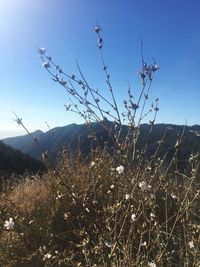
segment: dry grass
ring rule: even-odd
[[[3,219],[14,218],[15,224],[14,228],[10,231],[2,229],[0,258],[4,264],[11,263],[15,266],[149,266],[152,262],[156,266],[199,266],[200,260],[200,242],[199,193],[199,185],[194,174],[178,185],[175,173],[173,182],[168,176],[162,177],[162,182],[158,175],[151,171],[147,171],[143,177],[137,177],[134,166],[129,166],[123,161],[124,171],[118,174],[119,163],[105,153],[93,158],[92,164],[81,161],[78,157],[73,159],[65,157],[60,168],[55,171],[49,171],[42,180],[28,181],[16,186],[13,191],[4,196],[3,213]]]
[[[44,206],[44,207],[51,203],[51,199],[52,200],[54,195],[55,195],[46,179],[41,179],[43,180],[38,179],[36,180],[27,180],[15,186],[11,193],[8,196],[9,200],[14,204],[16,208],[19,212],[23,212],[29,214],[31,214],[35,209],[39,207]]]

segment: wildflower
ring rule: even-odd
[[[130,198],[130,194],[125,194],[125,200],[128,200]]]
[[[64,213],[63,218],[64,216],[64,220],[67,220],[69,216],[69,214],[68,213]]]
[[[95,164],[95,162],[93,160],[90,165],[92,168]]]
[[[131,216],[131,220],[134,222],[136,219],[136,214],[132,214]]]
[[[148,262],[148,266],[151,267],[156,267],[156,264],[152,262]]]
[[[50,66],[49,62],[46,62],[46,61],[42,63],[42,67],[46,68],[46,69],[50,68]]]
[[[145,247],[146,245],[147,247],[147,242],[145,240],[142,244],[141,242],[141,246]]]
[[[109,248],[111,248],[111,244],[107,241],[105,241],[104,244]]]
[[[172,193],[171,195],[172,199],[177,199],[177,196]]]
[[[39,48],[38,51],[38,53],[42,55],[45,54],[46,50],[45,48]]]
[[[125,166],[121,165],[117,167],[116,170],[118,173],[118,174],[122,174],[124,171],[124,167]]]
[[[188,244],[190,248],[190,249],[194,248],[194,242],[193,241],[189,241]]]
[[[46,253],[43,258],[43,260],[46,260],[51,258],[53,256],[49,253]]]
[[[154,72],[160,69],[158,65],[158,64],[155,63],[154,65],[151,65],[151,70]]]
[[[155,218],[155,214],[151,213],[150,214],[151,219]]]
[[[112,184],[110,187],[110,189],[114,189],[114,185]]]
[[[90,210],[87,208],[86,209],[86,210],[89,214]]]
[[[101,30],[100,26],[96,26],[94,29],[94,32],[99,33],[102,29]]]
[[[60,199],[64,197],[64,195],[58,191],[57,194],[56,200]]]
[[[14,223],[13,218],[9,218],[9,220],[6,220],[4,224],[4,227],[8,230],[15,228],[14,227]]]
[[[147,182],[143,181],[139,183],[139,186],[140,188],[143,192],[149,190],[147,189],[151,188],[151,186],[146,184],[146,183]]]

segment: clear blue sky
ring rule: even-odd
[[[46,47],[47,51],[63,68],[68,73],[77,73],[75,62],[77,58],[89,82],[95,87],[106,89],[98,51],[96,44],[96,36],[92,29],[97,21],[103,28],[104,49],[106,61],[108,63],[115,92],[119,101],[126,97],[127,87],[130,82],[134,94],[138,92],[138,80],[137,71],[140,66],[140,38],[144,39],[144,57],[150,63],[152,56],[156,59],[161,68],[155,77],[151,93],[152,98],[159,97],[160,101],[157,122],[184,124],[187,120],[187,124],[200,124],[199,110],[200,84],[200,0],[194,0],[122,0],[0,0],[0,132],[0,138],[24,133],[14,121],[13,110],[20,116],[27,127],[32,131],[37,129],[48,130],[45,124],[46,120],[51,127],[62,126],[73,122],[81,123],[80,118],[65,111],[64,104],[68,102],[68,97],[63,88],[53,82],[41,66],[41,62],[36,50],[36,46]]]

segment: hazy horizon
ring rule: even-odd
[[[19,129],[13,130],[5,129],[4,131],[0,131],[0,140],[7,139],[5,138],[10,138],[20,136],[27,135],[27,133],[24,129],[18,130]],[[156,122],[155,125],[158,124],[167,124],[183,126],[189,126],[200,125],[200,124],[175,124],[168,122]],[[45,133],[50,130],[50,129],[44,129],[46,128],[40,129],[41,128],[36,128],[34,129],[29,129],[30,134],[31,133],[35,133],[33,132],[40,130],[44,133]],[[56,125],[55,127],[51,128],[52,129],[59,127],[64,127],[71,124],[72,123],[65,125]],[[79,123],[73,122],[78,125],[82,124],[83,123]]]

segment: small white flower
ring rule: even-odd
[[[101,32],[101,30],[100,26],[96,26],[94,29],[94,30],[97,34],[100,30]]]
[[[104,243],[107,247],[111,248],[111,244],[107,241],[104,242]]]
[[[90,165],[92,168],[95,164],[95,162],[93,160]]]
[[[49,253],[46,253],[43,258],[43,260],[46,260],[51,258],[53,256]]]
[[[190,248],[190,249],[194,248],[194,242],[193,241],[189,241],[188,244]]]
[[[64,193],[63,195],[60,191],[57,191],[57,195],[56,200],[60,199],[64,197]]]
[[[144,181],[140,182],[139,185],[140,188],[143,192],[146,191],[152,187],[150,185],[146,185],[148,184]]]
[[[112,184],[110,187],[110,189],[114,189],[114,185]]]
[[[156,267],[156,264],[152,262],[148,262],[148,266],[151,267]]]
[[[50,68],[50,66],[49,62],[46,62],[46,61],[42,63],[42,67],[47,68],[45,69]]]
[[[6,220],[4,224],[4,227],[8,230],[15,228],[14,227],[14,222],[12,218],[9,218],[9,220]]]
[[[177,196],[172,193],[171,196],[173,199],[177,199]]]
[[[86,209],[86,210],[89,214],[90,210],[87,208]]]
[[[69,217],[69,213],[64,213],[63,218],[64,216],[64,220],[67,220]]]
[[[118,173],[118,174],[122,174],[124,171],[124,167],[125,166],[121,165],[117,167],[116,170]]]
[[[38,51],[38,53],[42,55],[45,54],[46,50],[45,48],[39,48]]]
[[[141,246],[145,246],[143,247],[147,246],[147,242],[145,240],[142,244],[141,242]]]
[[[130,198],[130,194],[125,194],[125,200],[128,200]]]
[[[133,222],[136,221],[136,214],[132,214],[131,217],[131,219]]]

